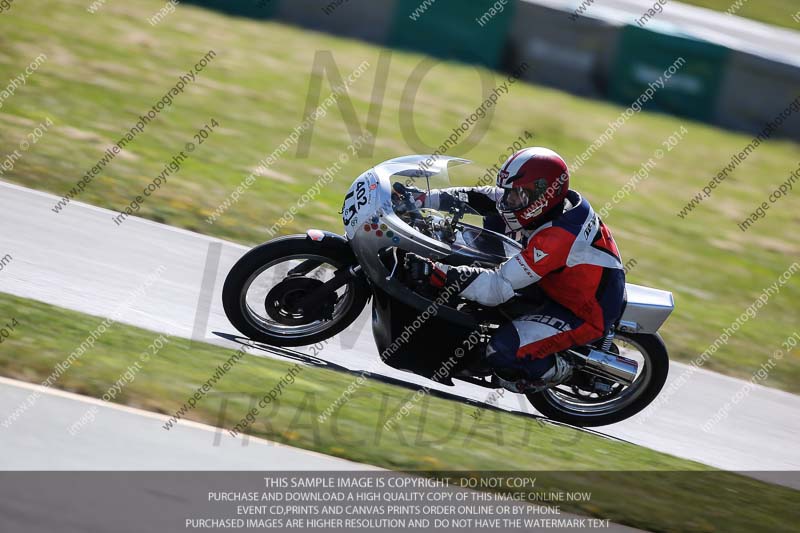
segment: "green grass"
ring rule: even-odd
[[[752,19],[762,22],[796,30],[800,30],[800,6],[793,0],[682,0],[685,3],[724,12],[730,12],[738,16]],[[794,15],[798,20],[793,19]]]
[[[798,519],[797,492],[629,444],[534,421],[529,417],[487,409],[476,421],[471,415],[476,407],[429,396],[414,405],[408,415],[387,431],[382,427],[415,392],[370,379],[328,419],[321,423],[316,419],[356,378],[350,373],[304,366],[274,404],[258,415],[247,432],[278,442],[396,470],[407,470],[435,476],[437,471],[476,471],[536,472],[537,489],[591,492],[589,502],[561,504],[561,509],[604,518],[653,531],[788,531]],[[42,382],[104,319],[0,293],[0,326],[15,321],[16,325],[0,346],[0,374],[32,382]],[[233,354],[232,350],[172,337],[168,343],[147,361],[113,401],[171,415]],[[100,398],[159,336],[152,332],[115,323],[56,381],[55,387]],[[186,418],[230,428],[287,373],[293,362],[246,356],[218,382],[216,386]],[[66,431],[76,420],[53,420]],[[223,399],[228,401],[221,417]]]
[[[140,210],[143,217],[250,245],[268,239],[266,231],[352,142],[341,113],[335,106],[316,124],[308,158],[297,157],[293,146],[213,226],[204,221],[263,158],[273,151],[301,121],[316,50],[331,51],[341,73],[346,76],[366,60],[371,68],[349,90],[361,126],[367,121],[380,48],[277,24],[232,18],[184,5],[153,29],[146,21],[163,3],[156,0],[129,3],[110,1],[95,15],[86,14],[84,1],[17,2],[11,12],[3,15],[0,36],[0,80],[17,75],[42,51],[49,59],[0,109],[0,154],[10,153],[33,126],[50,116],[56,125],[3,178],[34,188],[65,194],[119,136],[211,48],[218,55],[190,88],[87,188],[80,200],[121,211],[211,116],[222,125]],[[673,359],[691,361],[800,255],[798,192],[783,199],[745,234],[736,227],[798,164],[798,143],[776,140],[764,144],[685,221],[675,215],[748,141],[747,136],[664,115],[643,113],[634,117],[573,176],[573,187],[583,192],[597,208],[612,198],[669,135],[685,126],[689,133],[607,217],[625,259],[637,259],[628,281],[675,291],[677,309],[662,331]],[[616,105],[584,99],[521,82],[499,101],[494,118],[479,125],[487,131],[478,146],[465,153],[460,145],[449,153],[469,157],[485,169],[526,129],[535,135],[531,143],[553,147],[572,162],[624,110]],[[393,52],[374,152],[365,158],[351,158],[333,180],[282,229],[287,233],[314,227],[342,231],[338,212],[345,189],[362,170],[382,160],[418,151],[407,144],[398,117],[409,110],[401,95],[422,55]],[[800,287],[792,279],[753,320],[748,321],[706,365],[709,369],[748,379],[797,327]],[[442,62],[423,79],[415,101],[414,123],[421,138],[431,146],[440,144],[482,100],[474,68]],[[792,353],[770,373],[766,385],[800,392],[800,355]],[[323,83],[323,98],[330,94],[327,81]],[[48,213],[55,225],[60,215]]]

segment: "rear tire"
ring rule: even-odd
[[[360,276],[348,282],[347,287],[353,294],[347,309],[320,331],[303,336],[288,336],[269,332],[259,328],[248,317],[248,313],[243,304],[243,291],[247,290],[253,277],[261,271],[264,266],[290,256],[307,254],[327,258],[331,264],[339,268],[347,267],[358,264],[347,243],[327,237],[320,241],[311,240],[305,235],[292,235],[273,240],[258,246],[247,252],[233,267],[226,278],[222,293],[222,301],[227,318],[236,329],[250,339],[277,346],[296,346],[311,345],[334,336],[349,326],[362,313],[371,293],[369,287],[365,280]]]
[[[614,412],[603,414],[583,414],[568,410],[554,402],[548,391],[544,391],[526,395],[535,409],[548,418],[574,426],[587,427],[601,426],[616,423],[631,417],[644,409],[657,397],[666,381],[669,369],[669,360],[666,347],[659,334],[644,334],[618,333],[617,337],[623,339],[629,339],[640,346],[642,350],[647,352],[651,373],[648,381],[639,395],[629,404]]]

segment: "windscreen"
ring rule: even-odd
[[[430,196],[431,191],[451,188],[455,186],[474,186],[478,184],[476,178],[465,177],[470,175],[462,170],[473,167],[468,160],[450,157],[421,155],[414,155],[390,160],[378,166],[376,170],[388,176],[393,192],[393,206],[397,214],[418,217],[454,215],[453,209],[443,210],[433,214],[430,203],[419,200]],[[466,204],[459,206],[463,212],[458,215],[476,217],[473,221],[479,221],[481,217],[471,208]],[[450,178],[455,172],[459,178],[457,184]]]
[[[436,158],[432,156],[409,156],[385,162],[377,167],[377,171],[388,178],[393,191],[392,198],[393,208],[403,221],[428,236],[453,246],[454,250],[472,250],[503,257],[516,252],[517,248],[513,242],[501,235],[482,229],[483,217],[463,201],[466,197],[451,190],[451,197],[458,200],[447,205],[433,205],[424,199],[430,196],[431,191],[459,187],[472,187],[486,185],[485,173],[478,166],[468,165],[469,161],[455,158]]]

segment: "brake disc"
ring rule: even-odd
[[[268,293],[265,300],[265,307],[267,315],[272,319],[279,323],[290,326],[304,325],[322,319],[328,319],[332,318],[336,302],[338,298],[335,292],[327,296],[323,302],[315,304],[312,309],[297,308],[297,305],[304,297],[324,284],[321,280],[304,277],[290,277],[275,285]]]

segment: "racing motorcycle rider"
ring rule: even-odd
[[[572,376],[572,365],[558,352],[603,338],[621,315],[624,300],[625,276],[617,247],[609,230],[579,193],[569,189],[569,172],[565,161],[554,151],[540,147],[530,147],[517,152],[507,159],[497,176],[497,186],[440,189],[426,194],[417,189],[407,189],[418,206],[446,210],[458,202],[466,203],[485,217],[485,226],[503,231],[524,246],[523,250],[494,270],[462,266],[448,266],[411,253],[406,254],[404,265],[411,280],[441,289],[457,282],[461,297],[486,306],[498,306],[518,295],[525,304],[525,312],[499,328],[490,339],[485,360],[503,387],[514,392],[533,392],[565,382]]]

